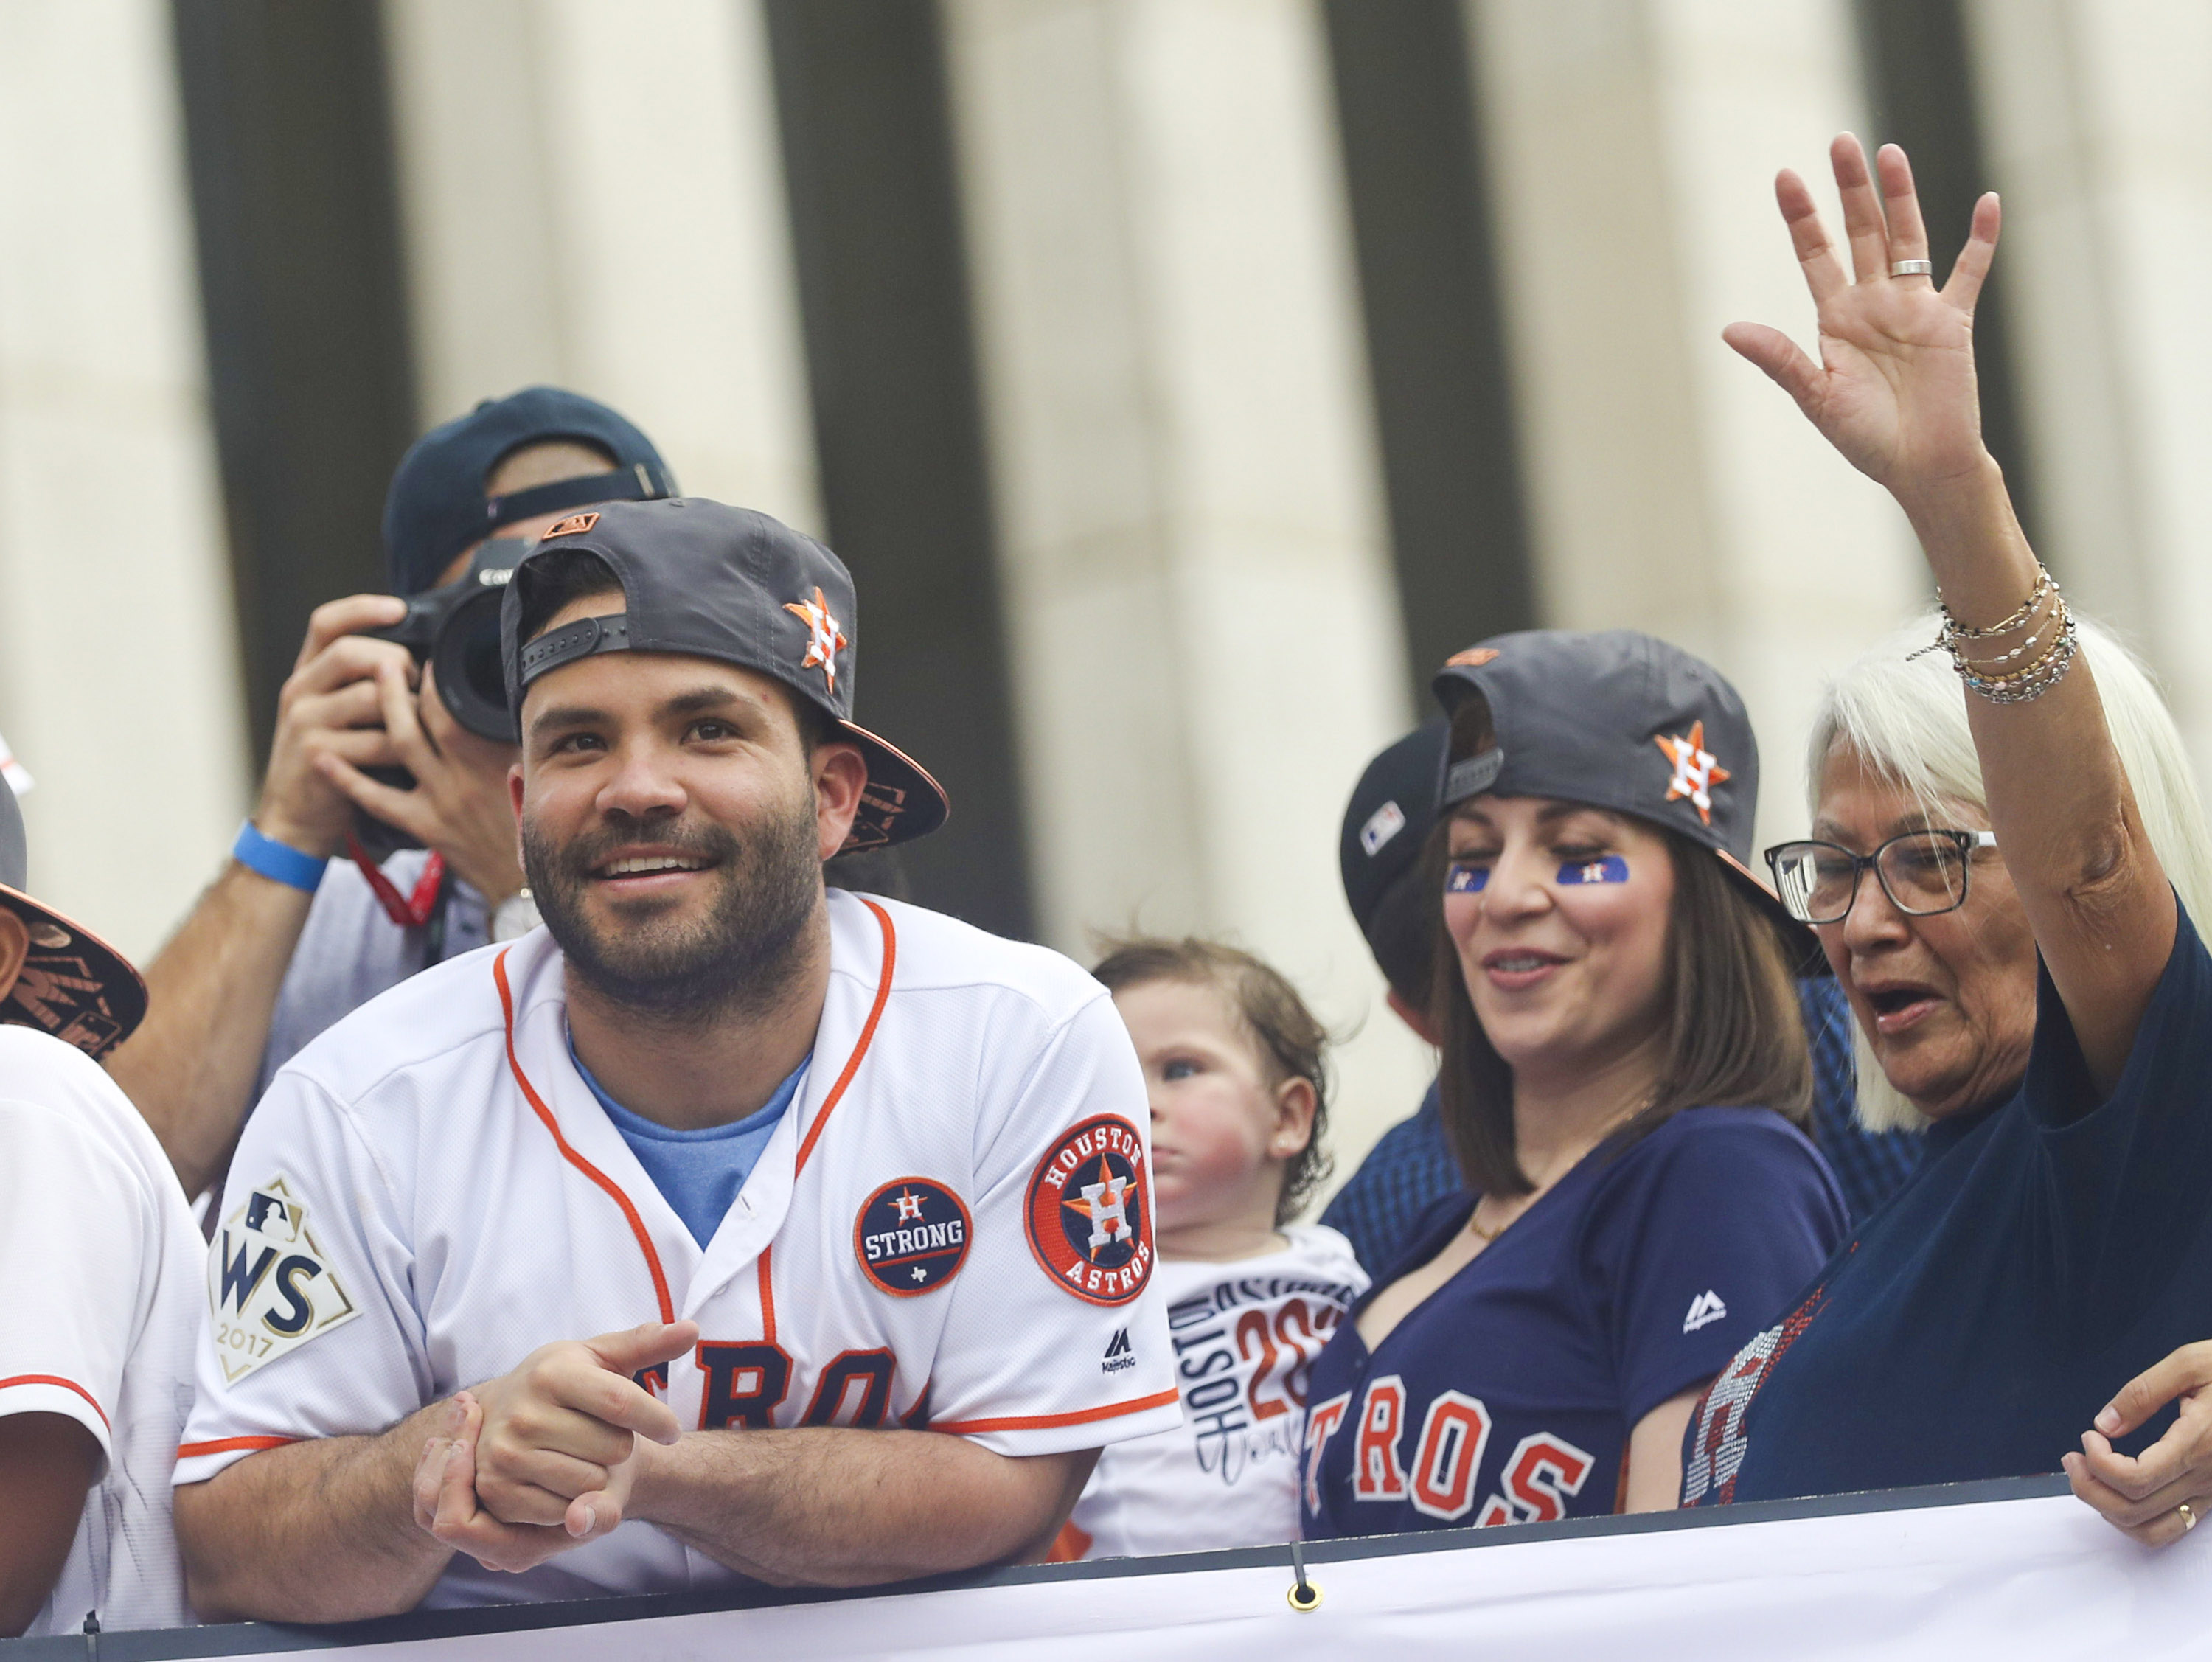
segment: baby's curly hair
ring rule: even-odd
[[[1102,958],[1091,972],[1112,992],[1164,980],[1212,987],[1224,994],[1241,1020],[1274,1087],[1295,1078],[1310,1083],[1316,1103],[1308,1143],[1287,1167],[1274,1215],[1278,1227],[1291,1220],[1331,1172],[1332,1163],[1323,1147],[1328,1099],[1326,1057],[1329,1035],[1285,977],[1258,958],[1237,947],[1197,937],[1138,937],[1099,941]]]

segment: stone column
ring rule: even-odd
[[[2212,258],[2212,3],[2199,0],[1970,0],[1966,11],[1987,153],[2005,205],[1997,267],[2009,297],[2043,554],[2078,604],[2124,631],[2159,672],[2203,779],[2212,778],[2212,660],[2202,645],[2212,616],[2212,528],[2203,511],[2202,479],[2212,449],[2212,320],[2204,303]]]
[[[1294,978],[1325,1020],[1346,1031],[1336,1150],[1346,1172],[1380,1129],[1411,1111],[1432,1064],[1381,1003],[1382,983],[1342,902],[1334,858],[1338,816],[1367,757],[1410,725],[1322,33],[1312,9],[1276,0],[946,0],[944,9],[963,165],[1040,918],[1050,942],[1082,957],[1091,931],[1213,932],[1253,948]]]
[[[553,381],[607,399],[655,438],[686,490],[756,507],[813,531],[821,527],[767,44],[757,0],[386,0],[421,402],[426,424],[535,380]]]
[[[1825,150],[1835,131],[1863,125],[1846,0],[1468,0],[1469,31],[1499,207],[1498,256],[1522,421],[1540,615],[1553,627],[1642,627],[1710,659],[1735,681],[1752,709],[1762,750],[1761,843],[1798,833],[1805,825],[1802,743],[1820,681],[1911,611],[1926,584],[1901,519],[1881,491],[1838,458],[1781,393],[1720,342],[1720,329],[1735,319],[1771,322],[1809,343],[1813,310],[1772,200],[1771,179],[1786,164],[1808,177],[1837,224]]]
[[[0,730],[39,785],[24,801],[35,889],[138,959],[149,956],[209,875],[209,849],[226,846],[246,799],[243,708],[216,471],[201,355],[183,143],[166,6],[156,0],[77,0],[0,10]]]

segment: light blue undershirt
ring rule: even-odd
[[[571,1035],[568,1049],[578,1072],[654,1183],[702,1249],[712,1238],[803,1083],[811,1062],[811,1056],[779,1085],[769,1101],[753,1114],[730,1124],[691,1130],[671,1129],[632,1112],[612,1099],[577,1056]]]

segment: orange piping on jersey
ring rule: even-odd
[[[0,1379],[0,1391],[19,1386],[46,1385],[58,1387],[73,1392],[84,1399],[100,1416],[103,1425],[112,1430],[112,1422],[92,1393],[76,1382],[60,1376],[37,1374],[27,1374]]]
[[[872,1042],[891,989],[896,957],[895,929],[889,914],[872,900],[858,897],[878,920],[884,941],[878,983],[874,1000],[858,1040],[842,1071],[825,1098],[799,1150],[794,1175],[804,1168],[832,1112],[852,1081]]]
[[[1042,1415],[1000,1417],[963,1422],[938,1422],[927,1428],[931,1431],[959,1435],[970,1435],[988,1432],[1046,1429],[1089,1422],[1171,1404],[1177,1401],[1178,1391],[1174,1387],[1145,1397],[1097,1408]]]
[[[240,1450],[262,1451],[290,1445],[302,1440],[276,1436],[242,1436],[180,1445],[176,1456],[179,1460]]]
[[[757,1261],[757,1282],[762,1307],[765,1341],[772,1344],[775,1342],[776,1331],[770,1259],[772,1243],[763,1248]]]
[[[520,1066],[515,1048],[514,1001],[503,965],[508,951],[503,951],[494,959],[493,972],[502,1007],[507,1062],[516,1082],[564,1158],[613,1199],[626,1220],[647,1260],[663,1323],[673,1323],[672,1301],[657,1252],[638,1212],[620,1186],[579,1154],[565,1139],[551,1111],[533,1087]]]

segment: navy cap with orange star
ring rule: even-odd
[[[1546,797],[1586,803],[1635,816],[1711,850],[1784,926],[1793,944],[1810,949],[1810,936],[1788,916],[1753,863],[1759,763],[1755,737],[1743,700],[1717,669],[1676,646],[1640,631],[1529,630],[1495,636],[1452,656],[1435,676],[1431,687],[1449,715],[1479,698],[1486,707],[1491,742],[1473,749],[1455,740],[1446,751],[1436,800],[1440,813],[1479,794]]]
[[[945,791],[919,763],[851,719],[856,675],[857,600],[849,571],[827,546],[765,514],[696,496],[607,503],[557,522],[515,568],[501,606],[501,651],[509,706],[519,714],[525,689],[538,677],[587,655],[619,651],[660,652],[714,659],[770,676],[824,711],[862,754],[868,771],[860,809],[842,852],[856,852],[905,842],[939,828],[949,813]],[[526,642],[518,637],[527,598],[550,557],[568,550],[587,551],[606,563],[624,592],[626,609],[622,614],[582,618]]]

